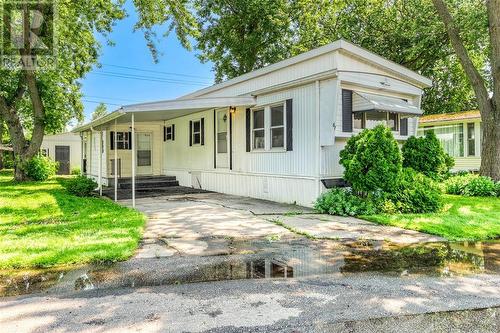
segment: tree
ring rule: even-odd
[[[106,105],[104,103],[100,103],[95,109],[93,113],[92,114],[91,120],[93,121],[101,117],[102,117],[108,113]]]
[[[201,52],[199,58],[204,62],[209,61],[214,64],[215,78],[217,82],[235,77],[283,59],[290,57],[290,44],[291,22],[289,16],[288,0],[258,0],[236,1],[214,0],[196,0],[197,18],[200,32],[197,38],[197,47]]]
[[[458,21],[452,16],[446,3],[442,0],[432,0],[437,11],[446,28],[450,42],[471,84],[475,94],[480,112],[483,126],[483,131],[481,155],[481,163],[480,174],[484,176],[488,176],[497,181],[500,181],[500,0],[486,0],[486,6],[488,17],[489,39],[489,65],[491,73],[492,87],[492,91],[488,91],[488,79],[485,79],[478,68],[466,47],[463,40],[463,34],[457,23]]]
[[[0,114],[7,124],[14,153],[14,174],[16,181],[28,180],[25,169],[26,165],[39,151],[44,134],[58,131],[65,127],[66,123],[73,118],[82,119],[82,111],[80,85],[78,81],[96,64],[101,49],[95,33],[102,34],[107,38],[115,22],[126,16],[123,0],[75,0],[57,2],[58,19],[54,21],[54,26],[45,24],[38,28],[37,36],[51,30],[57,33],[58,48],[55,56],[57,64],[54,68],[34,67],[16,68],[12,69],[0,68]],[[134,0],[139,16],[136,29],[143,31],[150,47],[154,50],[153,38],[155,25],[170,22],[168,32],[174,29],[185,46],[189,46],[187,36],[195,22],[186,6],[186,1],[152,0]],[[37,50],[26,40],[21,50],[3,49],[4,53],[16,51],[18,55],[27,59],[37,56]],[[32,17],[26,1],[21,11],[23,18],[23,31],[25,36],[30,35]],[[16,18],[9,11],[0,14],[1,25],[5,21],[14,22]],[[50,8],[36,4],[42,15],[49,15]],[[45,43],[51,43],[50,33],[48,37],[41,40]]]

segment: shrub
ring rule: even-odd
[[[427,213],[436,212],[440,210],[442,206],[442,201],[441,192],[433,180],[421,173],[419,173],[410,168],[403,168],[394,192],[386,194],[388,199],[393,202],[396,211],[403,213]],[[391,213],[387,210],[387,203],[386,206],[380,208],[388,213]]]
[[[496,196],[495,183],[491,178],[482,176],[478,176],[471,179],[466,185],[463,194],[466,196]]]
[[[81,173],[81,169],[78,167],[74,167],[76,168],[72,168],[71,171],[71,175],[80,175]]]
[[[355,195],[349,189],[334,188],[324,193],[317,199],[314,208],[320,213],[325,213],[333,215],[348,216],[367,215],[376,213],[373,205],[369,199],[363,199]]]
[[[358,135],[354,136],[348,140],[346,147],[340,153],[340,163],[345,167],[344,179],[350,183],[355,191],[367,193],[380,191],[387,192],[392,192],[397,183],[397,176],[401,170],[402,164],[401,154],[397,143],[389,129],[383,125],[379,125],[372,129],[366,129]]]
[[[414,169],[414,170],[434,179],[442,179],[446,177],[454,164],[454,159],[444,151],[434,132],[428,131],[424,137],[417,138],[413,136],[408,139],[402,146],[403,167],[408,167]]]
[[[26,175],[31,179],[35,181],[45,181],[51,176],[55,175],[59,164],[55,162],[44,156],[36,156],[26,163],[25,167]]]
[[[97,188],[98,184],[93,180],[81,175],[66,181],[65,186],[68,192],[74,195],[82,197],[91,196],[93,191]]]
[[[445,183],[445,189],[446,193],[450,194],[470,196],[498,196],[498,189],[500,185],[496,184],[491,178],[468,173],[470,174],[455,176],[448,179]]]
[[[500,197],[500,181],[498,182],[496,182],[495,185],[495,190],[496,196]]]

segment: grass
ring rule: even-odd
[[[440,236],[454,241],[467,240],[476,241],[500,238],[500,198],[492,197],[469,197],[450,195],[444,195],[444,207],[441,213],[423,214],[407,214],[387,215],[383,214],[367,216],[362,216],[361,218],[384,225],[389,225],[428,233]]]
[[[145,221],[144,215],[134,210],[117,205],[109,200],[101,198],[80,198],[67,193],[62,185],[64,178],[52,178],[45,182],[16,183],[12,181],[12,171],[0,171],[0,269],[25,268],[34,268],[97,262],[125,260],[133,254],[140,241]]]

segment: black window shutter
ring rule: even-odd
[[[189,146],[192,146],[192,121],[189,121]]]
[[[342,131],[345,132],[352,132],[353,130],[352,117],[352,111],[353,107],[352,104],[352,95],[354,93],[350,90],[342,89]]]
[[[204,123],[204,118],[201,118],[200,124],[201,140],[201,145],[204,145],[205,141],[205,140],[204,136],[205,138]]]
[[[171,133],[172,141],[176,140],[175,139],[175,124],[172,124],[171,127]]]
[[[132,140],[133,140],[132,136],[132,132],[128,132],[128,144],[129,150],[132,150]]]
[[[405,136],[409,135],[408,134],[408,118],[403,118],[401,119],[400,120],[400,135]]]
[[[167,132],[166,134],[167,131],[166,128],[168,127],[164,126],[163,127],[163,141],[166,142],[166,138],[167,140],[166,136]]]
[[[112,130],[110,133],[110,150],[114,150],[114,133]]]
[[[286,146],[287,144],[286,150],[289,151],[293,151],[293,100],[289,98],[286,102]]]
[[[251,130],[250,126],[251,116],[251,111],[248,107],[246,110],[246,152],[250,152],[251,150]]]

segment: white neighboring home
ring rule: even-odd
[[[42,155],[49,157],[53,160],[59,162],[59,168],[57,173],[61,175],[66,175],[70,174],[72,169],[79,168],[81,171],[81,162],[82,142],[79,135],[71,132],[52,135],[45,135],[43,139],[40,151]]]
[[[133,183],[142,176],[161,175],[176,177],[180,185],[231,194],[310,206],[322,191],[340,182],[344,171],[339,162],[339,154],[350,136],[382,122],[391,127],[397,140],[403,141],[416,133],[423,89],[432,85],[429,79],[342,39],[324,46],[176,99],[124,106],[112,113],[73,130],[82,135],[86,148],[82,157],[87,165],[87,175],[105,185],[116,186],[115,177],[134,177]],[[132,188],[134,205],[136,191]]]

